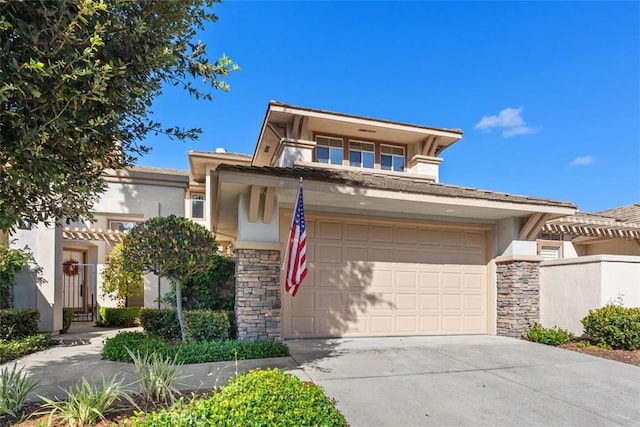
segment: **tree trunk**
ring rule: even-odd
[[[186,335],[184,326],[182,305],[182,288],[181,290],[182,282],[177,280],[175,281],[176,287],[176,304],[177,312],[181,333],[182,341],[186,343]]]

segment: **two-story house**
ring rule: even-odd
[[[540,316],[540,248],[536,240],[546,223],[577,213],[573,203],[441,184],[438,172],[447,148],[461,139],[463,131],[422,126],[269,102],[253,155],[230,153],[189,151],[190,172],[143,168],[106,173],[109,189],[95,209],[97,219],[95,223],[19,232],[22,241],[29,243],[51,279],[39,306],[50,307],[45,330],[57,330],[62,318],[55,307],[64,303],[62,262],[75,255],[85,264],[102,264],[111,244],[120,240],[129,226],[156,215],[181,214],[208,227],[224,248],[230,248],[236,259],[236,314],[239,337],[282,339],[301,337],[484,334],[519,336]],[[300,177],[303,185],[306,217],[308,274],[295,298],[283,291],[282,262]],[[157,297],[168,289],[168,285],[147,274],[143,304],[147,307],[157,307]],[[40,250],[47,245],[56,249],[48,252]]]

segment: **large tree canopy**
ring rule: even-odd
[[[210,89],[228,90],[228,86],[221,78],[238,67],[226,56],[212,62],[207,57],[205,44],[193,41],[197,30],[204,29],[204,24],[218,18],[209,11],[218,0],[48,0],[34,1],[0,0],[0,230],[5,231],[63,218],[74,220],[89,216],[89,211],[104,187],[101,175],[105,169],[131,166],[138,156],[149,150],[141,143],[148,134],[163,133],[180,139],[196,137],[198,129],[166,128],[150,119],[150,106],[165,84],[182,87],[197,98],[211,99]],[[201,79],[207,84],[202,91],[191,83],[195,79]]]

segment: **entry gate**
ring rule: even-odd
[[[63,263],[63,307],[68,308],[73,308],[74,312],[73,321],[80,322],[91,322],[95,320],[97,315],[96,310],[96,264]]]

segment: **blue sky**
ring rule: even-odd
[[[227,1],[214,9],[219,19],[198,36],[207,43],[211,58],[225,53],[242,67],[227,80],[232,87],[229,93],[216,92],[212,102],[192,100],[187,94],[170,87],[154,104],[154,118],[169,126],[199,127],[204,130],[199,140],[183,143],[152,136],[145,142],[155,149],[139,161],[141,165],[188,169],[187,151],[224,149],[252,154],[269,99],[309,107],[429,126],[463,129],[463,139],[442,153],[441,182],[504,192],[572,201],[583,211],[590,212],[640,202],[640,2],[261,2]]]

